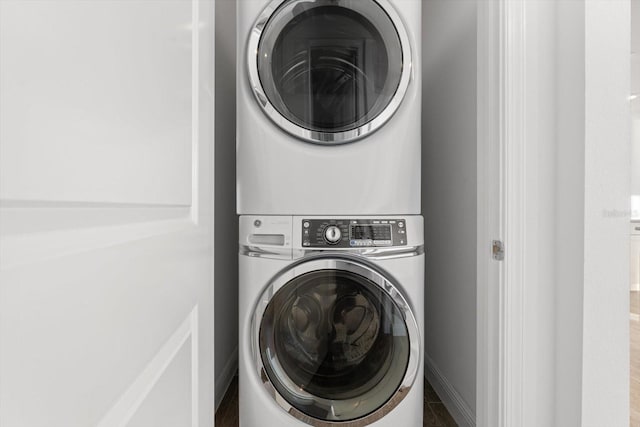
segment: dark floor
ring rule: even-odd
[[[423,427],[457,427],[457,425],[429,383],[425,379],[423,423]],[[238,382],[236,376],[230,386],[218,410],[215,415],[215,427],[238,427],[239,422],[238,415]]]

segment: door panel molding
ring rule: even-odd
[[[82,229],[62,230],[40,233],[9,236],[2,236],[0,240],[0,270],[8,270],[56,258],[71,256],[81,253],[94,251],[108,247],[127,244],[141,240],[173,233],[195,231],[196,229],[191,219],[185,216],[183,219],[164,220],[114,226],[104,226]]]
[[[213,150],[210,144],[200,144],[200,136],[212,139],[211,120],[200,120],[200,115],[211,114],[213,103],[209,71],[213,67],[206,60],[213,57],[200,42],[201,32],[206,36],[212,35],[213,31],[208,22],[200,20],[200,0],[190,0],[191,20],[183,29],[191,32],[190,78],[191,100],[191,131],[190,135],[191,153],[191,204],[182,204],[84,201],[11,199],[0,193],[0,238],[0,268],[12,268],[45,260],[74,254],[160,235],[197,229],[199,224],[204,226],[203,232],[211,226],[207,223],[200,224],[202,218],[210,219],[212,195],[207,190],[213,175],[209,170],[212,160]],[[200,90],[206,90],[206,96],[201,99]],[[201,64],[201,54],[205,59]]]
[[[112,202],[139,202],[165,204],[191,204],[192,126],[192,56],[199,54],[191,49],[193,4],[180,0],[160,1],[135,0],[124,2],[77,2],[66,0],[40,2],[2,1],[0,48],[3,54],[0,64],[3,78],[0,82],[2,127],[0,199]]]
[[[191,367],[192,427],[198,427],[199,423],[198,416],[198,332],[198,306],[196,305],[190,313],[134,381],[121,396],[114,405],[103,417],[98,423],[96,427],[125,427],[141,406],[156,384],[185,344],[189,343],[191,347]]]
[[[86,194],[88,199],[46,198],[28,198],[32,191],[25,187],[27,191],[24,198],[19,196],[20,192],[5,184],[0,190],[0,213],[3,217],[2,233],[16,234],[23,230],[21,226],[14,227],[19,219],[22,224],[29,218],[35,224],[49,223],[52,229],[56,229],[56,223],[50,220],[51,211],[41,209],[46,208],[65,208],[54,213],[61,223],[75,223],[80,216],[80,227],[84,222],[94,225],[108,226],[121,223],[127,213],[114,214],[114,223],[110,223],[105,216],[106,210],[100,211],[92,210],[99,207],[113,209],[137,209],[136,213],[131,211],[132,222],[140,222],[147,213],[147,221],[165,220],[185,217],[185,208],[189,208],[188,214],[197,226],[199,207],[203,203],[200,189],[201,179],[201,156],[210,154],[210,147],[202,147],[199,140],[203,124],[200,119],[200,114],[207,114],[211,109],[206,102],[201,102],[200,90],[207,90],[207,95],[211,96],[212,91],[207,88],[208,84],[203,79],[212,78],[208,75],[201,76],[201,67],[205,72],[210,68],[210,64],[201,64],[200,57],[205,52],[205,58],[213,56],[201,47],[200,41],[201,33],[206,31],[205,36],[212,32],[207,23],[200,20],[200,4],[202,0],[190,0],[190,20],[180,31],[190,31],[190,81],[184,83],[190,86],[190,132],[189,136],[190,169],[183,172],[189,176],[190,184],[189,193],[190,203],[151,203],[146,200],[131,199],[132,195],[123,193],[121,197],[114,194],[112,189],[107,191],[115,200],[94,199],[87,188],[76,194]],[[7,152],[10,146],[19,145],[19,135],[2,133],[4,158],[20,161],[26,153],[16,152]],[[83,180],[63,181],[67,183],[63,190],[84,185]],[[177,7],[185,2],[174,0],[171,7]],[[143,179],[151,184],[154,180],[154,176],[148,176]],[[131,2],[143,8],[145,2]],[[150,133],[145,139],[147,143],[153,139]],[[56,173],[64,175],[66,169],[62,168]],[[3,175],[5,183],[14,181]],[[84,13],[96,13],[83,7]],[[33,209],[27,215],[23,215],[25,209]],[[181,143],[179,138],[174,138],[173,143]],[[5,7],[9,8],[13,2],[6,2]],[[118,187],[122,191],[129,191],[124,187]],[[207,128],[204,137],[210,136]],[[69,173],[77,173],[71,167]],[[10,93],[4,98],[11,99]],[[11,210],[20,208],[22,212]],[[74,213],[73,209],[83,209]],[[166,160],[171,162],[173,157]],[[98,187],[97,192],[103,191]],[[99,219],[93,220],[94,215]],[[43,192],[33,190],[39,194]]]
[[[9,206],[0,206],[0,222],[2,226],[0,233],[1,237],[76,229],[108,227],[187,218],[191,215],[191,206],[155,206],[133,205],[128,206],[118,205],[110,206],[102,204],[98,206],[92,205],[82,205],[54,202],[55,206],[39,207],[29,204],[25,207],[23,203],[13,204]]]
[[[190,216],[194,224],[198,224],[200,215],[199,214],[200,197],[201,197],[199,190],[200,186],[200,147],[199,143],[200,127],[200,122],[199,118],[200,112],[200,66],[199,62],[200,50],[200,31],[199,4],[200,0],[191,0],[191,7],[192,11],[191,22],[191,86],[191,148],[192,153],[191,158],[192,162],[191,167],[191,209]]]

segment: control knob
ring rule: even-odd
[[[325,228],[324,237],[328,244],[334,244],[338,243],[341,239],[342,235],[339,227],[335,225],[331,225]]]

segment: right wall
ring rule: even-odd
[[[460,426],[475,425],[476,400],[476,297],[477,227],[476,223],[477,145],[477,7],[475,1],[430,0],[423,3],[423,18],[422,51],[423,57],[422,166],[422,210],[425,220],[426,269],[425,274],[425,371],[427,377]]]

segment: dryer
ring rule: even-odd
[[[423,401],[423,287],[424,283],[423,222],[421,216],[333,217],[311,216],[242,216],[240,220],[239,373],[240,427],[282,426],[361,427],[370,425],[376,427],[422,427]]]
[[[238,2],[237,146],[237,210],[239,214],[307,214],[324,215],[373,214],[418,214],[420,210],[421,82],[420,73],[421,0],[244,0]]]

